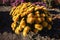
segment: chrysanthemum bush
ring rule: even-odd
[[[21,3],[20,5],[16,6],[11,9],[10,14],[12,17],[13,23],[11,25],[12,30],[17,34],[20,34],[22,31],[23,35],[23,36],[27,36],[28,32],[30,32],[31,31],[36,33],[43,30],[44,29],[51,30],[52,28],[52,17],[51,17],[49,12],[48,11],[46,7],[42,6],[38,6],[29,2],[27,3]]]

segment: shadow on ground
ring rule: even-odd
[[[12,32],[11,27],[12,19],[10,15],[9,16],[9,12],[0,12],[0,31],[1,33],[5,31],[10,32]]]

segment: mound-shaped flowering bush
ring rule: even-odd
[[[48,12],[47,8],[43,6],[39,6],[31,3],[29,2],[27,3],[21,3],[21,4],[17,6],[12,8],[10,14],[12,17],[13,23],[11,25],[12,30],[17,34],[21,34],[19,33],[23,32],[23,36],[27,36],[28,32],[31,31],[35,32],[35,33],[39,31],[41,31],[46,28],[46,29],[51,30],[52,26],[52,17],[51,17],[49,12]]]

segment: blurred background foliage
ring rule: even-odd
[[[60,5],[60,0],[0,0],[0,6],[3,5],[7,6],[5,5],[11,6],[9,5],[14,6],[15,6],[23,2],[34,2],[32,3],[36,2],[40,2],[47,3],[45,4],[49,7],[53,6],[51,7],[58,7],[59,9]]]

